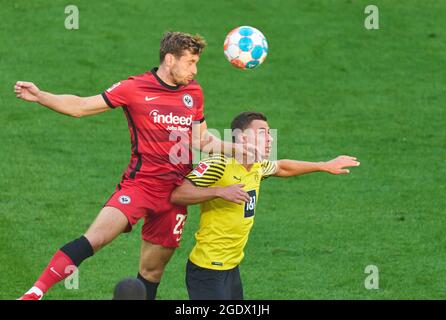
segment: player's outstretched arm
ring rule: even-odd
[[[189,180],[185,179],[182,185],[181,185],[174,190],[171,195],[171,202],[178,205],[190,205],[199,203],[219,198],[238,204],[242,204],[244,202],[249,202],[250,198],[247,192],[242,189],[244,185],[240,184],[233,185],[225,187],[211,187],[207,188],[197,187],[192,184]]]
[[[350,172],[349,167],[356,167],[360,165],[360,162],[357,161],[357,158],[343,155],[331,160],[324,162],[310,162],[290,160],[277,160],[277,170],[274,175],[280,177],[288,177],[301,175],[309,173],[318,172],[325,172],[333,174],[347,174]]]
[[[241,162],[246,155],[248,163],[253,163],[261,159],[261,155],[260,148],[251,143],[243,144],[226,141],[220,139],[208,131],[206,122],[203,122],[193,129],[192,147],[205,153],[210,154],[224,154],[229,157],[234,157]]]
[[[60,113],[74,117],[79,117],[97,114],[106,111],[110,109],[101,95],[99,95],[88,97],[80,97],[73,95],[57,95],[42,91],[32,82],[19,81],[14,85],[14,90],[16,97],[29,102],[36,102],[53,110]]]

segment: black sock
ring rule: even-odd
[[[144,285],[146,289],[147,296],[147,300],[155,300],[158,286],[159,286],[159,283],[157,283],[151,282],[147,280],[139,273],[138,272],[137,279],[141,280]]]
[[[94,254],[94,250],[88,240],[85,236],[81,236],[81,237],[63,246],[60,250],[66,254],[73,262],[77,267],[86,259]]]

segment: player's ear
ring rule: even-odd
[[[239,129],[234,129],[232,132],[233,137],[233,141],[236,143],[240,143],[241,144],[245,143],[244,135],[242,131]]]
[[[165,62],[167,67],[172,67],[174,63],[174,59],[175,59],[174,55],[170,53],[168,53],[165,55],[164,62]]]
[[[238,139],[239,139],[241,143],[246,144],[249,142],[248,135],[244,133],[240,133]]]

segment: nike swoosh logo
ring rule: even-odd
[[[145,101],[149,101],[159,98],[159,96],[155,97],[150,97],[150,99],[147,95],[145,98]]]
[[[55,270],[53,266],[52,268],[51,266],[50,271],[54,273],[61,278],[63,277],[56,271]]]
[[[233,176],[233,178],[239,181],[241,181],[241,178],[239,178],[235,176]]]

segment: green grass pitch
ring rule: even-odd
[[[12,87],[17,80],[34,81],[42,90],[86,96],[98,94],[117,81],[157,66],[159,42],[163,31],[176,30],[203,34],[209,45],[200,59],[198,79],[204,90],[208,126],[222,130],[238,112],[249,109],[266,112],[272,128],[279,129],[278,148],[279,157],[314,161],[327,160],[342,153],[357,156],[362,164],[348,176],[333,176],[320,173],[292,179],[269,179],[263,184],[255,222],[241,270],[246,299],[444,299],[446,295],[446,186],[446,90],[446,3],[442,1],[372,1],[380,10],[380,30],[366,30],[364,8],[371,2],[362,0],[248,1],[85,1],[14,0],[1,2],[0,55],[0,299],[15,299],[32,285],[57,248],[84,233],[114,189],[129,159],[130,147],[127,125],[122,110],[118,109],[91,118],[73,119],[15,99]],[[140,244],[140,224],[131,234],[122,236],[80,267],[80,290],[68,290],[59,283],[46,295],[45,299],[110,299],[116,281],[137,274]],[[263,65],[252,71],[241,71],[232,67],[223,56],[223,41],[227,32],[239,25],[252,25],[261,30],[269,40],[269,56]],[[184,281],[186,259],[191,248],[198,219],[197,206],[190,208],[182,245],[168,266],[158,292],[158,299],[188,299]],[[80,30],[67,31],[64,27],[64,7],[75,3],[80,11]],[[366,265],[376,265],[379,269],[379,290],[367,290],[364,286]]]

